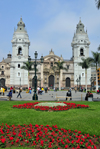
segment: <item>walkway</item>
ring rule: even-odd
[[[48,93],[44,93],[43,95],[38,95],[38,101],[56,101],[55,95],[56,97],[56,95],[59,96],[66,96],[67,91],[58,91],[56,92],[52,91],[48,91]],[[32,100],[33,92],[32,94],[26,93],[24,90],[21,94],[22,98],[18,97],[20,98],[15,98],[17,97],[17,93],[13,94],[12,100],[15,101],[31,101]],[[75,91],[72,91],[72,100],[75,101],[82,101],[80,100],[84,101],[85,100],[85,96],[87,94],[83,92],[76,92],[75,94]],[[96,97],[100,98],[100,93],[99,95],[95,93],[93,94],[95,99],[96,98],[98,98]],[[5,96],[6,95],[9,93],[5,92]],[[62,101],[66,99],[61,99]],[[0,100],[4,100],[5,99],[0,99]]]

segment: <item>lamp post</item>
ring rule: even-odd
[[[92,89],[92,83],[93,81],[91,76],[90,80],[91,86],[91,91]]]
[[[37,64],[41,64],[39,63],[36,62],[36,61],[38,54],[36,50],[34,54],[35,56],[35,60],[34,64],[33,62],[35,71],[34,82],[35,82],[34,85],[34,94],[32,98],[32,100],[38,100],[37,89],[37,81],[36,70]],[[40,61],[41,59],[41,63],[43,63],[43,59],[44,60],[42,55]]]
[[[79,75],[79,88],[81,85],[81,75]]]
[[[20,78],[20,88],[21,86],[21,76]]]
[[[79,80],[78,77],[76,81],[77,83],[77,91],[78,89],[78,84]]]

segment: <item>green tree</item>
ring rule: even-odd
[[[92,57],[88,58],[89,62],[94,63],[96,68],[96,90],[98,90],[98,76],[97,72],[98,64],[100,64],[100,53],[96,52],[91,51],[93,52],[92,53],[93,59]]]
[[[94,0],[96,1],[96,5],[99,10],[100,8],[100,0]]]
[[[65,67],[63,67],[63,64],[66,62],[62,61],[61,62],[59,61],[54,63],[56,64],[55,68],[57,71],[58,69],[59,77],[59,90],[61,90],[61,70],[67,70],[65,71],[69,70]]]
[[[86,58],[82,58],[82,62],[81,62],[77,65],[82,66],[83,69],[84,67],[85,71],[85,82],[86,88],[85,86],[86,90],[87,93],[87,69],[91,66],[88,58],[84,59]]]
[[[26,61],[28,62],[23,62],[24,65],[20,68],[23,69],[24,69],[28,71],[28,89],[29,87],[29,71],[35,70],[34,69],[33,67],[32,69],[33,62],[32,62]]]

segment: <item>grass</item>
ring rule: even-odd
[[[62,128],[74,130],[77,129],[77,130],[82,132],[83,134],[88,133],[91,135],[95,135],[100,136],[100,102],[88,102],[84,101],[80,102],[75,102],[73,103],[79,104],[83,104],[87,105],[87,104],[91,107],[87,109],[71,109],[67,111],[53,112],[40,111],[36,111],[32,109],[13,109],[12,106],[17,104],[23,104],[29,102],[35,102],[33,101],[10,101],[12,102],[6,101],[0,101],[0,124],[4,123],[5,125],[6,123],[10,125],[14,124],[16,125],[21,124],[19,125],[26,124],[30,124],[30,123],[34,125],[36,124],[43,125],[47,125],[47,124],[51,126],[53,125],[57,125],[59,127],[57,128]]]

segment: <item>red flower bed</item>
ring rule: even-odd
[[[63,106],[57,106],[53,107],[45,106],[39,106],[37,105],[36,107],[36,103],[37,104],[41,102],[36,102],[34,103],[28,103],[17,105],[13,105],[13,108],[17,108],[21,109],[24,108],[29,109],[33,109],[45,111],[63,111],[76,108],[88,108],[89,106],[88,105],[84,105],[72,103],[62,102],[67,105]]]
[[[3,123],[0,127],[0,148],[13,147],[21,147],[19,146],[27,147],[31,147],[37,149],[50,149],[48,148],[55,149],[83,149],[81,148],[88,149],[100,149],[100,137],[92,136],[88,135],[90,134],[84,134],[86,135],[81,134],[81,131],[80,131],[74,130],[76,131],[66,130],[62,128],[60,129],[56,126],[58,125],[53,125],[52,127],[48,125],[45,126],[41,125],[39,126],[37,123],[34,127],[32,124],[27,125],[25,124],[21,126],[21,125],[16,126],[14,125],[10,126],[6,124],[7,125],[3,125]]]

